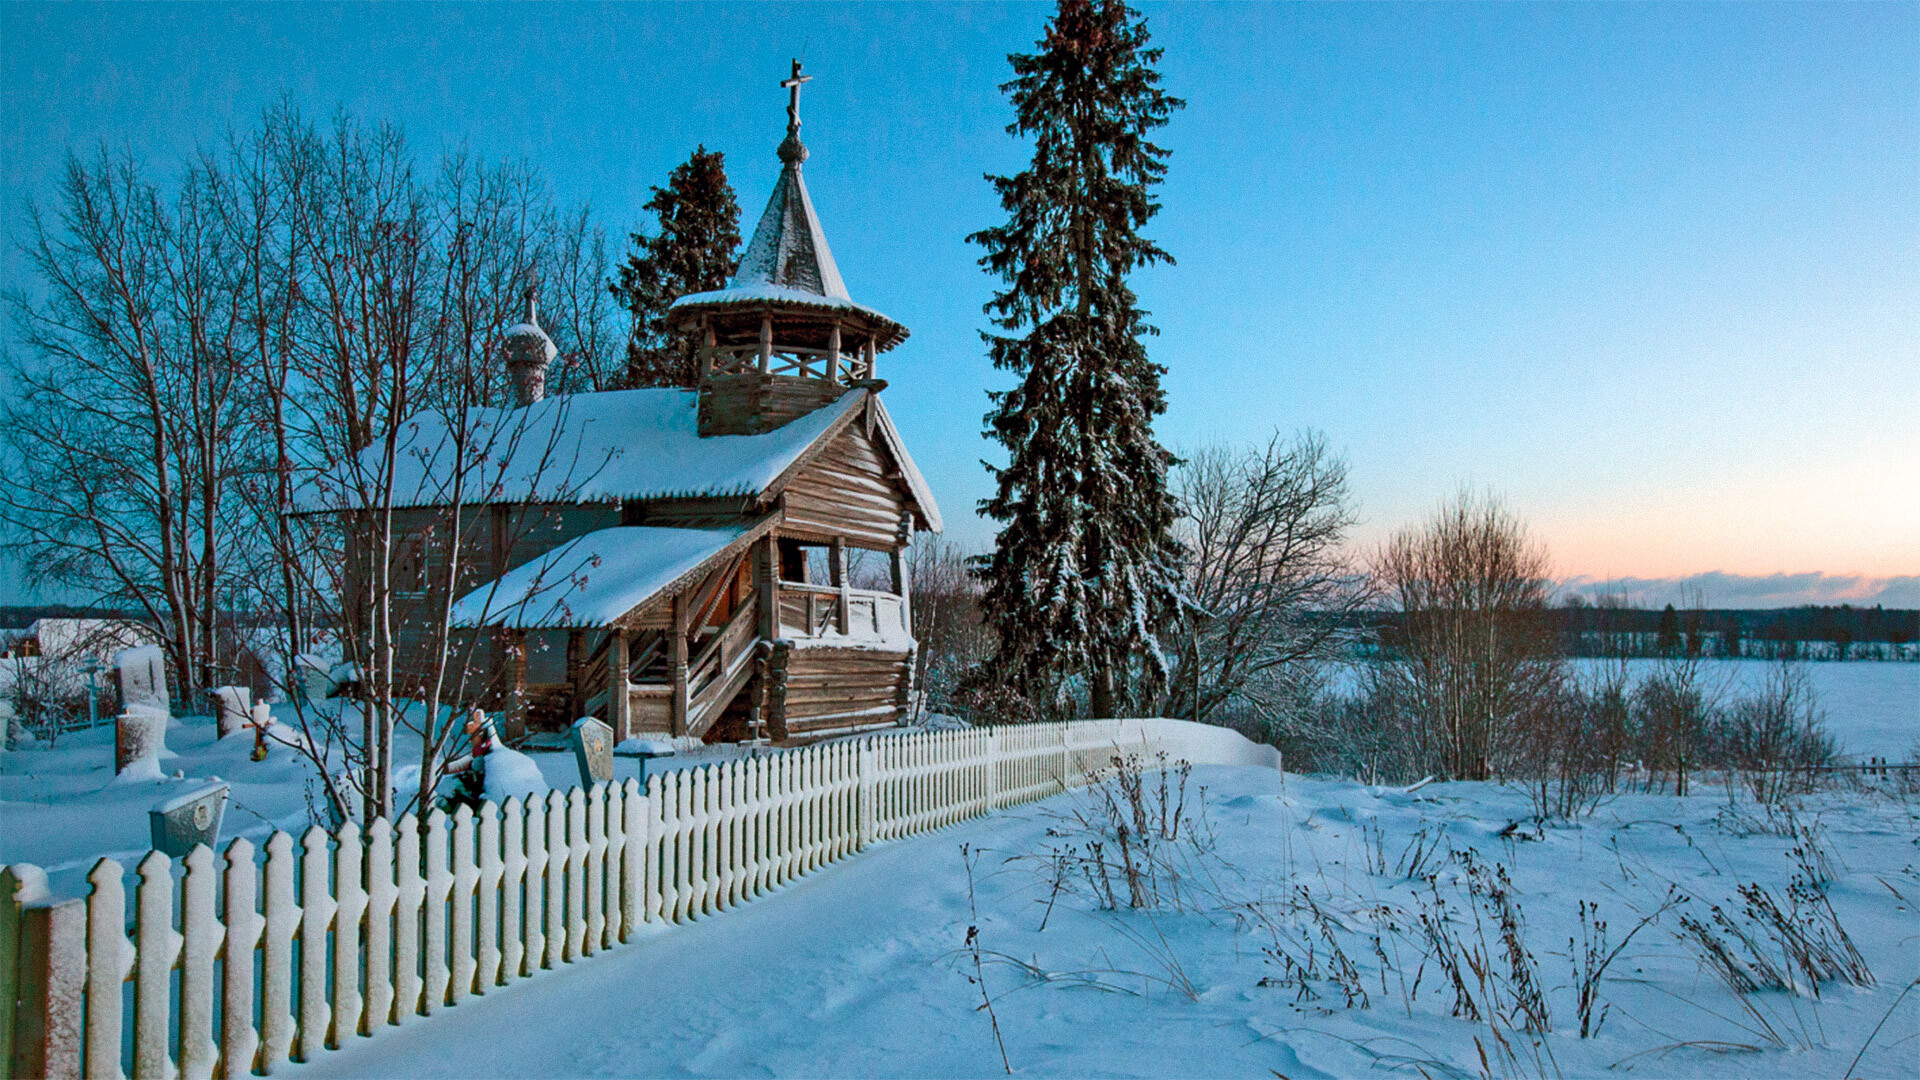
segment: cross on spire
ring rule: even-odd
[[[778,85],[790,89],[790,99],[788,107],[789,125],[790,130],[797,130],[800,125],[799,114],[799,101],[802,84],[812,80],[812,76],[803,75],[801,61],[796,58],[792,60],[791,76]]]
[[[787,136],[779,148],[779,157],[785,163],[795,166],[807,159],[808,154],[799,137],[801,122],[799,116],[799,103],[801,87],[813,77],[802,74],[801,61],[796,58],[792,60],[791,76],[778,85],[789,89],[788,120]]]

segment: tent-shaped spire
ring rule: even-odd
[[[738,289],[770,285],[795,289],[836,300],[851,301],[836,265],[805,186],[798,160],[788,160],[729,288]]]
[[[735,289],[769,285],[796,289],[837,300],[850,301],[813,207],[800,168],[809,155],[800,139],[799,98],[801,86],[812,78],[802,75],[799,60],[794,60],[791,77],[780,85],[790,90],[787,135],[777,151],[784,168],[729,288]]]
[[[701,318],[724,310],[814,310],[840,313],[849,342],[870,336],[876,349],[888,350],[907,338],[907,329],[886,316],[851,299],[829,247],[800,170],[810,154],[800,139],[799,98],[801,86],[809,80],[795,59],[791,76],[780,84],[789,91],[787,132],[777,151],[784,167],[735,274],[724,289],[681,296],[672,303],[669,326],[679,329],[693,329]]]

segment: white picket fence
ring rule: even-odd
[[[1076,787],[1120,753],[1207,763],[1279,766],[1276,753],[1223,729],[1169,720],[1125,720],[889,735],[774,754],[634,780],[445,814],[304,834],[273,833],[259,861],[253,843],[235,838],[221,855],[202,845],[179,862],[155,851],[140,863],[130,888],[117,861],[100,860],[85,899],[53,899],[41,869],[22,863],[0,871],[0,1007],[0,1062],[9,1077],[233,1077],[272,1070],[389,1025],[416,1022],[476,994],[624,943],[643,922],[678,923],[726,910],[874,842],[913,835]]]

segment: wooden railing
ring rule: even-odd
[[[871,365],[862,351],[840,352],[836,358],[829,350],[794,346],[778,346],[769,350],[766,373],[835,380],[848,383],[870,377]],[[761,371],[761,354],[757,345],[730,347],[715,347],[706,351],[707,372],[712,375],[747,374]]]
[[[906,604],[901,596],[873,590],[843,589],[782,581],[780,603],[782,635],[808,639],[840,637],[869,641],[907,637]]]
[[[102,858],[91,871],[86,898],[55,899],[40,868],[22,864],[0,870],[0,1063],[9,1077],[238,1077],[315,1055],[626,942],[647,922],[678,923],[731,908],[875,842],[912,835],[1081,786],[1123,752],[1200,763],[1278,766],[1277,753],[1224,729],[1168,720],[1081,722],[882,736],[767,755],[584,789],[387,823],[269,836],[262,861],[248,839],[192,850],[176,878],[174,859],[155,851],[140,862],[130,891],[119,862]]]

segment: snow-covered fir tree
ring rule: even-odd
[[[1034,704],[1050,712],[1065,706],[1076,684],[1085,686],[1094,715],[1112,715],[1121,702],[1146,696],[1165,671],[1156,635],[1176,608],[1174,506],[1165,481],[1172,458],[1153,436],[1152,421],[1165,409],[1161,367],[1150,359],[1141,338],[1154,332],[1126,279],[1135,268],[1173,259],[1139,232],[1160,208],[1151,193],[1165,172],[1166,151],[1148,139],[1183,102],[1162,92],[1144,20],[1121,0],[1061,0],[1036,52],[1010,56],[1016,78],[1004,85],[1017,111],[1009,133],[1036,141],[1030,167],[1014,176],[990,176],[1009,219],[970,237],[988,251],[980,262],[1006,285],[985,308],[1000,332],[985,334],[995,366],[1018,375],[1017,387],[993,394],[987,433],[1009,451],[1006,468],[993,469],[998,491],[981,506],[1004,527],[983,566],[985,611],[998,636],[998,653],[989,669]]]
[[[644,208],[657,216],[660,231],[653,237],[637,231],[631,237],[634,248],[611,289],[633,315],[633,332],[628,344],[626,387],[698,386],[700,374],[692,342],[674,340],[664,327],[668,307],[678,296],[724,288],[737,267],[740,241],[738,201],[726,175],[722,152],[709,152],[701,144],[686,162],[672,170],[665,188],[656,186]]]

